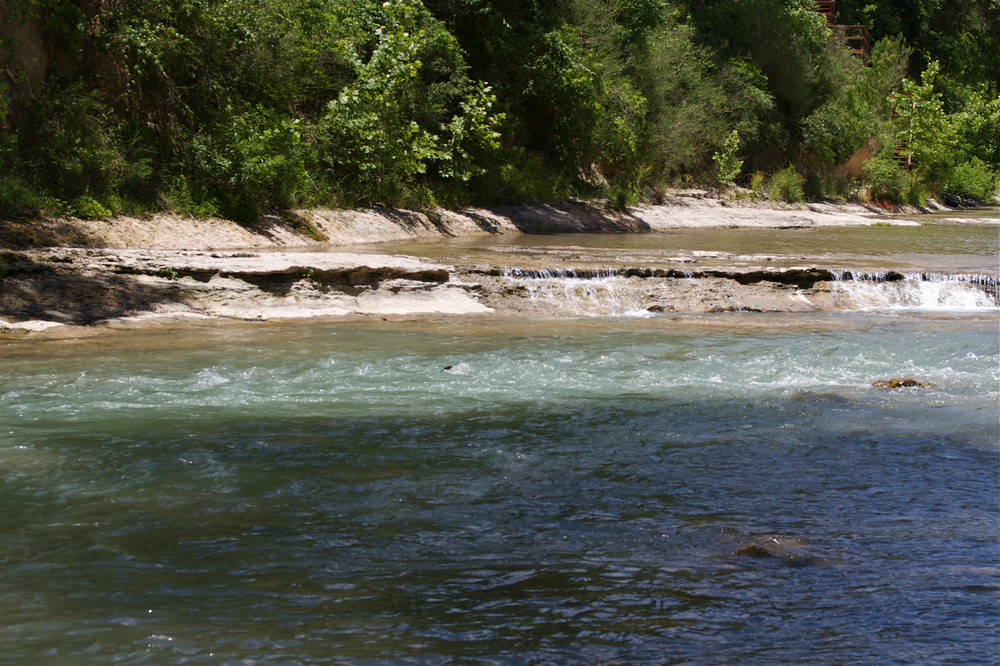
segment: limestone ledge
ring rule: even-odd
[[[845,309],[834,292],[834,271],[818,266],[772,266],[782,258],[762,255],[738,256],[702,251],[651,257],[578,249],[539,249],[518,257],[519,248],[497,245],[498,262],[485,265],[455,265],[374,251],[335,252],[341,246],[472,236],[507,236],[528,233],[638,233],[679,228],[865,226],[885,213],[858,205],[819,204],[782,206],[727,201],[691,191],[668,197],[663,204],[615,211],[594,203],[566,200],[540,206],[415,212],[375,208],[364,211],[298,211],[266,216],[250,228],[223,220],[197,220],[167,216],[90,221],[62,219],[0,221],[0,249],[0,276],[0,330],[40,333],[74,325],[133,326],[218,319],[247,320],[455,315],[565,315],[554,301],[534,297],[532,285],[511,278],[511,266],[523,265],[526,273],[539,269],[538,261],[556,261],[579,277],[614,276],[640,311],[693,313],[728,311],[809,312]],[[871,268],[886,280],[902,279],[902,275]],[[997,224],[991,216],[974,223]],[[894,218],[892,224],[920,224]]]
[[[642,313],[771,312],[813,312],[849,309],[835,283],[844,276],[823,267],[720,267],[716,256],[677,258],[659,266],[567,266],[560,270],[576,279],[570,291],[538,268],[511,268],[493,264],[451,265],[415,257],[357,252],[207,252],[58,248],[39,251],[0,251],[0,330],[41,333],[69,325],[123,328],[216,319],[260,321],[317,318],[418,317],[437,315],[479,315],[544,316],[577,314],[573,291],[606,291],[590,298],[588,314],[617,314],[616,310],[601,311],[601,300]],[[878,279],[887,282],[903,280],[903,274],[882,270]]]

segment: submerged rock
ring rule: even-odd
[[[921,388],[927,388],[929,384],[920,380],[906,377],[900,377],[886,380],[873,381],[872,386],[876,388],[888,388],[893,389],[914,387]]]
[[[734,555],[745,557],[760,558],[775,558],[796,566],[803,566],[821,564],[820,560],[803,548],[804,544],[797,539],[777,537],[751,537],[751,540],[734,551]]]
[[[794,401],[813,402],[827,402],[832,403],[847,404],[851,402],[850,398],[831,392],[824,392],[820,393],[809,391],[798,391],[789,398]]]
[[[741,556],[763,558],[773,557],[771,552],[759,544],[755,543],[751,543],[743,546],[735,551],[735,555]]]

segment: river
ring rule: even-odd
[[[1000,340],[996,307],[896,306],[834,313],[424,318],[408,321],[212,324],[50,339],[0,339],[0,663],[147,664],[995,664],[1000,648]],[[984,250],[974,230],[921,250],[910,240],[881,255],[847,241],[822,253],[855,258],[852,264],[910,268],[925,264],[966,272],[998,263],[994,228]],[[648,237],[635,251],[771,252],[790,263],[816,248],[733,247],[712,239],[687,247]],[[554,246],[617,251],[640,236],[529,241],[540,266]],[[901,376],[920,378],[928,388],[875,389],[872,381]],[[456,240],[426,250],[444,256],[476,243]]]

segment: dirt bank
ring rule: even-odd
[[[107,249],[206,250],[312,247],[327,245],[340,246],[450,237],[534,233],[638,233],[680,228],[715,227],[777,227],[864,226],[887,213],[860,205],[810,204],[775,206],[717,199],[700,190],[689,190],[667,198],[662,205],[637,207],[621,212],[578,200],[565,200],[548,205],[430,212],[403,211],[380,208],[354,211],[317,210],[268,215],[250,226],[224,220],[206,220],[160,215],[147,219],[123,217],[94,221],[67,218],[0,221],[0,248],[16,249],[47,247],[78,247]]]

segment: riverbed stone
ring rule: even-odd
[[[756,543],[749,543],[737,549],[734,554],[740,556],[760,558],[768,558],[773,557],[772,553],[761,545]]]
[[[887,388],[891,389],[908,388],[925,388],[930,385],[923,381],[917,379],[905,377],[898,377],[885,380],[873,381],[872,386],[876,388]]]

